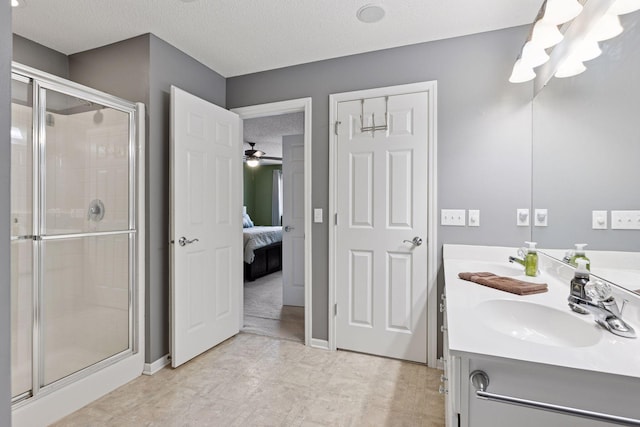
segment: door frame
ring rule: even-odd
[[[437,81],[427,81],[415,83],[333,94],[329,95],[329,119],[330,123],[329,142],[329,211],[331,218],[329,222],[329,302],[328,313],[329,325],[328,332],[329,350],[337,350],[335,311],[336,299],[336,227],[335,223],[338,191],[336,175],[337,169],[337,134],[336,129],[338,117],[338,103],[343,102],[363,99],[423,92],[428,93],[428,112],[426,118],[429,124],[428,128],[427,191],[427,263],[427,363],[429,367],[437,367],[437,237],[437,113],[436,109],[437,91]]]
[[[304,112],[304,208],[305,262],[305,299],[304,315],[305,321],[305,346],[315,346],[312,337],[312,214],[312,199],[311,195],[312,181],[312,98],[308,97],[276,102],[261,104],[230,109],[234,113],[238,114],[241,120],[279,115],[298,112]],[[244,312],[244,306],[240,304],[240,321],[243,322]],[[239,290],[240,294],[240,302],[244,301],[244,290],[242,286]],[[241,125],[240,138],[243,139],[243,130]]]

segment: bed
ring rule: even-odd
[[[282,226],[252,226],[243,229],[244,259],[244,276],[246,281],[251,281],[282,269]]]

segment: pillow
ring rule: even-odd
[[[251,219],[249,215],[245,213],[244,215],[243,213],[243,228],[249,228],[254,227],[254,224]]]

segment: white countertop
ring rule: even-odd
[[[640,378],[640,296],[617,290],[613,293],[618,301],[623,297],[629,301],[622,318],[635,329],[639,338],[631,339],[617,336],[603,329],[594,322],[592,314],[582,315],[572,312],[567,304],[569,281],[572,276],[572,268],[540,254],[539,264],[541,272],[538,277],[526,277],[522,265],[508,263],[508,256],[516,256],[517,248],[452,245],[445,245],[443,250],[444,260],[446,296],[446,315],[449,351],[454,355],[473,354],[520,360],[557,366]],[[581,326],[575,332],[590,336],[578,346],[565,345],[551,341],[545,345],[505,333],[505,325],[497,325],[487,313],[487,307],[491,308],[493,303],[482,304],[494,300],[510,300],[537,304],[560,311],[559,316],[540,316],[539,323],[547,322],[546,327],[553,327],[550,323],[565,319],[571,321],[558,327],[576,325]],[[521,296],[497,290],[458,278],[458,273],[487,271],[531,282],[543,282],[548,284],[548,292],[533,295]],[[521,319],[525,315],[516,312],[513,319]],[[577,341],[581,341],[582,336],[577,336]]]

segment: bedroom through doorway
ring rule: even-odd
[[[257,117],[243,120],[243,215],[244,275],[242,332],[262,335],[301,342],[305,342],[305,269],[304,261],[305,241],[304,142],[305,122],[304,111]]]

